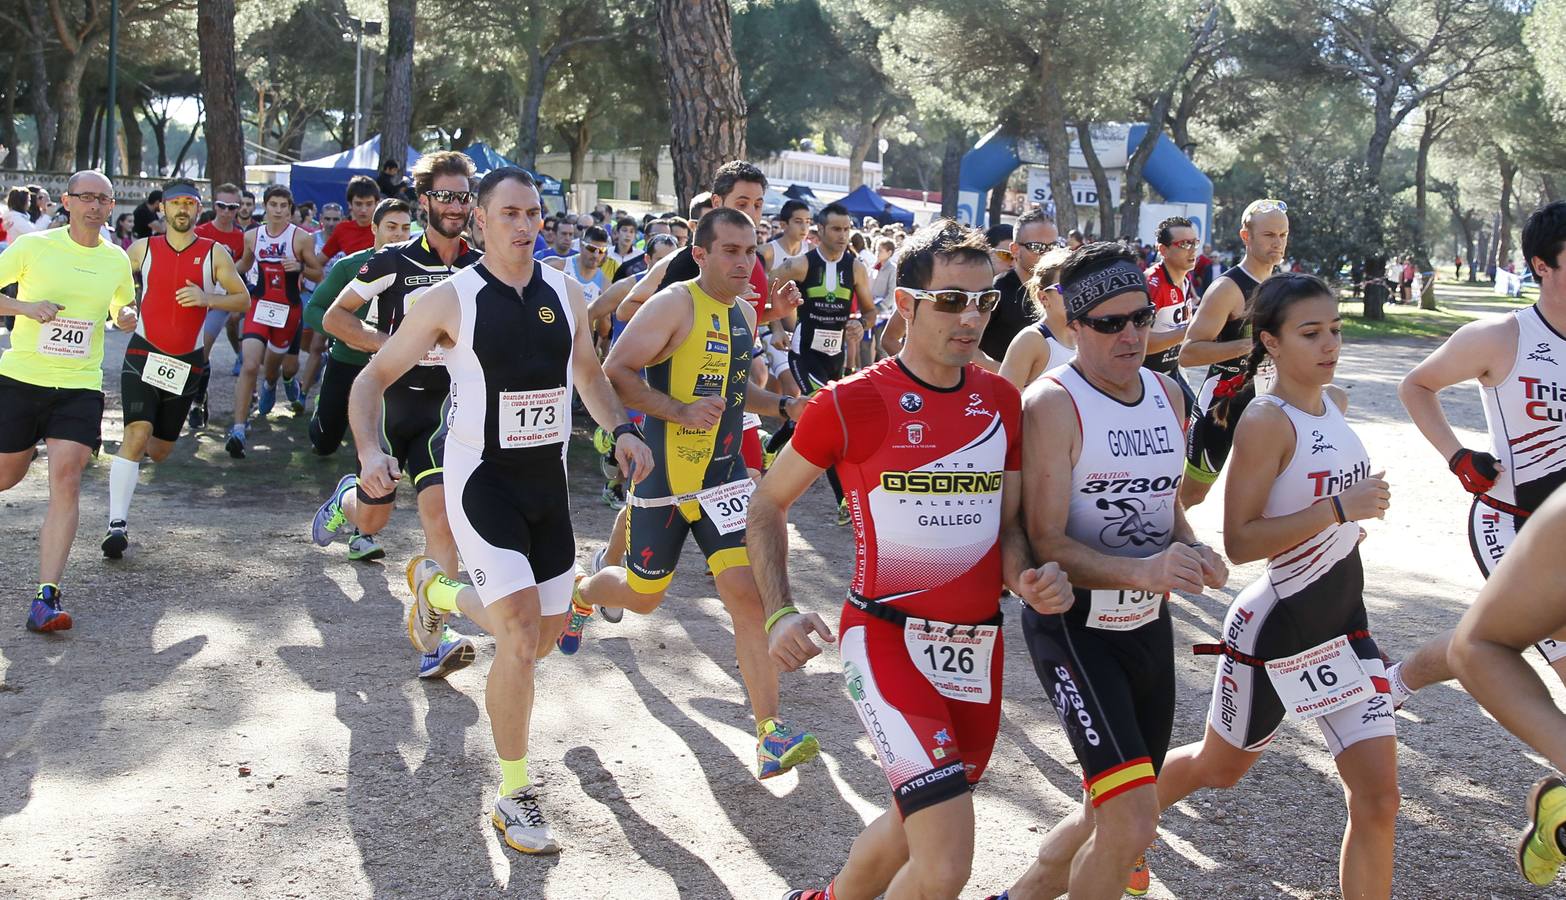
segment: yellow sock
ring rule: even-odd
[[[457,599],[462,589],[467,586],[463,583],[452,579],[443,574],[437,574],[426,590],[426,596],[430,604],[437,609],[447,612],[456,612],[458,608]]]
[[[531,784],[527,770],[527,760],[525,756],[515,761],[503,759],[498,760],[503,774],[500,795],[507,795],[521,788],[526,787]]]

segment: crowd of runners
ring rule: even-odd
[[[106,327],[131,333],[119,371],[124,433],[110,465],[103,557],[161,553],[155,541],[133,541],[131,507],[144,461],[163,462],[182,436],[207,427],[213,346],[225,336],[236,351],[226,465],[250,465],[250,430],[284,395],[320,457],[342,455],[338,484],[299,524],[323,548],[342,540],[349,560],[377,560],[401,483],[410,486],[425,550],[406,564],[410,675],[438,679],[477,660],[476,644],[447,623],[464,616],[495,639],[484,691],[501,778],[490,816],[508,846],[528,854],[560,851],[528,769],[535,666],[549,654],[590,650],[590,632],[659,608],[691,536],[728,614],[756,732],[756,778],[774,778],[818,755],[818,738],[784,713],[784,677],[835,643],[848,696],[889,782],[892,804],[859,835],[829,883],[790,890],[788,900],[957,896],[970,877],[975,841],[999,822],[976,822],[972,799],[1000,730],[1005,594],[1020,598],[1020,636],[1082,768],[1082,806],[1052,828],[1003,899],[1144,895],[1161,811],[1201,788],[1234,789],[1287,720],[1315,722],[1335,760],[1347,810],[1338,874],[1345,897],[1389,897],[1399,799],[1395,711],[1426,685],[1458,677],[1498,720],[1566,771],[1566,719],[1521,654],[1531,643],[1566,678],[1566,587],[1549,555],[1566,526],[1566,406],[1566,202],[1536,209],[1522,230],[1522,250],[1540,288],[1537,303],[1463,326],[1401,382],[1407,415],[1472,497],[1468,533],[1486,586],[1460,626],[1392,662],[1368,622],[1360,548],[1391,503],[1383,462],[1370,460],[1334,379],[1343,342],[1338,292],[1314,276],[1282,271],[1291,223],[1285,201],[1256,200],[1241,215],[1242,258],[1198,295],[1192,280],[1204,237],[1183,217],[1159,223],[1152,266],[1125,242],[1066,242],[1044,212],[1025,212],[1005,234],[941,219],[912,233],[855,222],[842,206],[792,202],[765,216],[766,176],[746,161],[725,163],[686,216],[545,215],[532,175],[507,166],[478,177],[466,155],[436,151],[411,170],[411,200],[355,177],[330,228],[312,229],[283,185],[260,192],[173,180],[158,193],[156,225],[123,248],[104,236],[115,187],[95,171],[74,174],[63,198],[67,224],[17,236],[0,255],[0,314],[16,317],[0,362],[0,491],[21,482],[43,445],[49,487],[27,629],[48,633],[72,628],[62,592],[85,469],[100,445]],[[1227,585],[1230,565],[1264,560],[1266,570],[1234,597],[1215,641],[1193,648],[1215,658],[1205,737],[1170,749],[1176,704],[1172,605]],[[799,597],[790,583],[790,508],[825,474],[857,553],[837,622]],[[620,511],[603,550],[579,562],[565,462],[574,419],[586,413],[606,476],[602,500]],[[1533,786],[1515,859],[1529,883],[1548,885],[1566,858],[1566,781],[1550,775]],[[1438,393],[1472,381],[1480,388],[1491,444],[1464,448],[1444,416]],[[1210,545],[1186,521],[1226,468],[1221,546]]]

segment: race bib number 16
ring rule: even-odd
[[[1341,636],[1292,656],[1267,662],[1266,671],[1288,717],[1295,721],[1306,721],[1366,700],[1375,695],[1376,689],[1346,637]]]

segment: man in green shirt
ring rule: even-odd
[[[137,322],[131,266],[123,250],[102,239],[102,230],[115,205],[112,183],[99,173],[84,170],[71,176],[63,199],[71,221],[67,227],[19,236],[0,256],[0,287],[17,284],[16,299],[0,295],[0,314],[17,316],[10,349],[0,356],[0,492],[14,486],[26,475],[38,440],[46,441],[51,497],[39,538],[39,585],[27,622],[28,630],[43,632],[70,629],[73,620],[62,608],[59,583],[78,526],[81,473],[100,442],[104,398],[102,393],[103,323],[111,318],[122,331],[133,331]]]
[[[352,383],[369,359],[369,353],[355,349],[341,340],[333,338],[330,342],[319,395],[308,428],[314,453],[321,456],[331,455],[339,448],[347,430],[347,402]],[[389,197],[380,201],[373,214],[374,246],[337,260],[312,295],[304,313],[305,326],[321,334],[327,334],[321,320],[344,287],[353,280],[366,261],[385,245],[409,240],[413,210],[406,201]],[[384,557],[384,551],[371,536],[356,531],[350,536],[348,556],[351,560],[374,560]],[[372,307],[364,303],[355,311],[362,320]]]

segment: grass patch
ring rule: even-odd
[[[1532,286],[1525,287],[1521,298],[1498,297],[1489,284],[1438,281],[1436,288],[1438,310],[1422,310],[1416,306],[1387,304],[1383,307],[1386,317],[1382,322],[1362,318],[1362,300],[1344,294],[1340,299],[1345,337],[1352,340],[1398,339],[1443,340],[1458,328],[1470,321],[1497,313],[1506,312],[1532,304],[1537,298],[1537,289]]]

